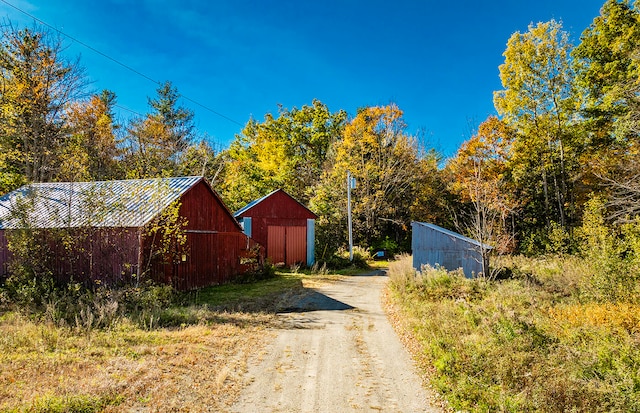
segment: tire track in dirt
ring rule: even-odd
[[[401,343],[387,319],[380,302],[381,291],[388,279],[384,275],[347,277],[334,283],[316,288],[293,304],[289,313],[280,314],[284,327],[276,331],[277,337],[265,349],[261,356],[250,362],[248,375],[250,383],[229,411],[237,413],[260,412],[306,412],[313,413],[336,412],[442,412],[431,402],[432,398],[423,387],[408,353]]]

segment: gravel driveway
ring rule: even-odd
[[[260,357],[250,362],[248,376],[251,382],[243,391],[238,402],[230,408],[232,412],[399,412],[441,412],[430,401],[432,397],[422,388],[408,352],[403,347],[381,308],[381,291],[387,281],[387,277],[379,273],[367,276],[352,276],[336,282],[310,290],[308,294],[296,300],[286,312],[280,315],[286,327],[276,331],[277,337],[266,348]]]

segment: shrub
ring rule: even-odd
[[[434,387],[444,395],[453,409],[474,412],[494,411],[513,412],[583,412],[640,411],[640,393],[637,385],[640,381],[640,350],[636,344],[640,325],[637,303],[604,300],[604,295],[595,302],[587,301],[582,289],[591,283],[591,262],[574,257],[506,257],[499,264],[510,271],[511,278],[500,281],[469,279],[442,269],[426,267],[414,276],[410,274],[408,265],[399,270],[390,271],[392,296],[402,309],[409,330],[413,331],[421,346],[420,352],[432,368],[429,376]]]
[[[256,268],[253,271],[249,271],[243,274],[236,277],[233,282],[237,284],[245,284],[274,278],[276,275],[276,267],[272,263],[267,260],[263,265]]]
[[[364,248],[358,246],[354,246],[353,251],[353,261],[349,261],[349,251],[344,249],[337,250],[339,251],[327,259],[322,260],[318,260],[319,265],[324,265],[328,268],[334,270],[339,270],[353,267],[362,269],[366,269],[370,268],[368,262],[372,259],[369,251]]]
[[[598,301],[635,302],[639,301],[640,265],[640,220],[635,220],[615,228],[607,225],[604,218],[604,200],[596,197],[588,202],[586,207],[582,225],[579,231],[582,242],[582,254],[589,259],[593,267],[593,274],[589,283],[585,285],[584,291],[587,298]]]
[[[396,260],[389,263],[389,267],[388,274],[390,281],[394,289],[404,292],[415,280],[417,274],[413,266],[411,255],[405,253],[396,257]]]

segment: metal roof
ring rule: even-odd
[[[472,244],[478,247],[481,247],[485,249],[491,249],[494,248],[486,244],[483,244],[476,240],[465,236],[458,233],[454,232],[433,224],[422,222],[413,221],[411,225],[420,225],[442,233],[452,237]]]
[[[145,225],[203,178],[198,176],[183,177],[86,182],[37,183],[24,186],[12,192],[0,197],[0,229],[22,228],[27,222],[30,227],[41,228],[87,227],[141,227]]]

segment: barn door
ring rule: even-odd
[[[296,263],[306,264],[306,227],[302,226],[289,227],[281,226],[268,226],[267,243],[267,254],[273,264],[281,263],[285,263],[285,265],[290,266]]]
[[[286,265],[290,266],[296,263],[306,264],[306,227],[302,226],[298,226],[286,227],[285,247],[286,255]]]
[[[273,264],[277,264],[285,261],[285,247],[286,227],[282,226],[268,226],[267,237],[267,255],[271,260]]]

